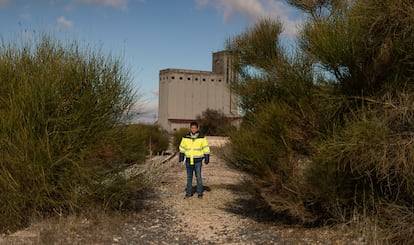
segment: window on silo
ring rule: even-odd
[[[180,80],[184,79],[182,78],[184,77],[179,77]]]
[[[206,81],[206,79],[204,78],[201,80]]]
[[[191,80],[190,76],[189,78],[188,76],[187,80]]]
[[[176,78],[173,76],[170,78],[173,80]]]

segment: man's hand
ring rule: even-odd
[[[185,156],[183,152],[180,152],[179,155],[179,163],[184,162],[185,158]]]
[[[210,155],[208,154],[204,154],[204,161],[207,166],[209,163]]]

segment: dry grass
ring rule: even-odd
[[[0,237],[0,244],[110,244],[117,243],[120,239],[123,231],[126,224],[139,221],[140,212],[146,213],[146,200],[151,200],[156,197],[153,190],[159,186],[163,177],[169,166],[161,163],[167,156],[156,156],[147,160],[145,164],[138,164],[130,166],[124,173],[126,178],[133,178],[140,175],[143,179],[142,186],[137,186],[137,192],[135,197],[132,201],[135,208],[131,211],[117,211],[109,210],[102,206],[96,206],[82,210],[76,215],[65,215],[59,212],[55,212],[51,217],[45,217],[37,216],[32,218],[30,226],[26,229],[18,231],[7,236]]]
[[[98,208],[89,210],[78,216],[56,217],[43,220],[36,224],[39,233],[36,242],[39,244],[95,244],[99,243],[104,244],[110,244],[117,238],[112,235],[115,234],[120,234],[124,223],[131,217],[128,214],[114,213],[109,214]]]

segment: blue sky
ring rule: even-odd
[[[302,19],[302,15],[289,6],[284,0],[30,0],[0,0],[0,37],[4,40],[15,40],[22,39],[29,40],[40,31],[44,31],[64,40],[75,40],[87,43],[94,47],[102,47],[105,53],[110,53],[123,58],[132,75],[134,88],[142,95],[139,107],[145,112],[141,117],[140,121],[151,122],[156,118],[158,106],[158,78],[159,70],[170,68],[176,68],[211,71],[211,53],[224,49],[226,40],[246,30],[263,17],[278,18],[282,20],[285,26],[284,37],[293,39],[298,26]]]

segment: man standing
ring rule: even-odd
[[[187,173],[187,182],[185,198],[192,197],[192,186],[193,172],[195,172],[197,184],[197,190],[198,198],[203,198],[203,189],[201,173],[202,165],[202,160],[204,159],[205,164],[209,164],[210,153],[210,149],[207,141],[203,134],[199,132],[198,122],[194,121],[190,123],[190,132],[183,137],[180,144],[179,149],[179,163],[185,161]]]

